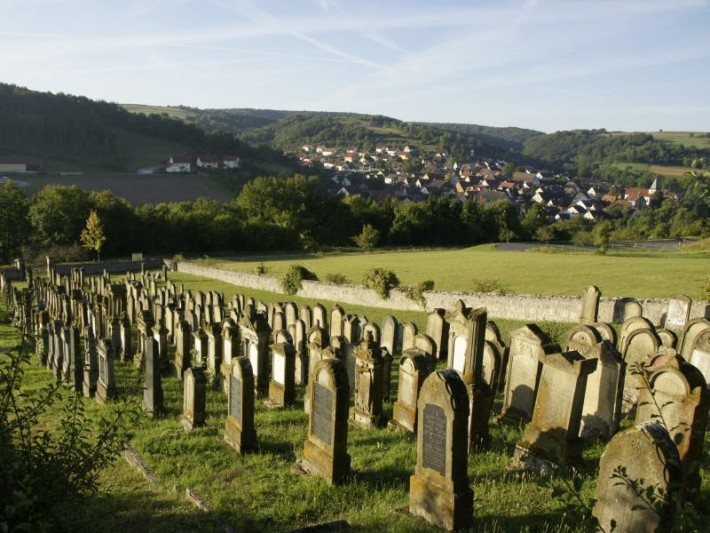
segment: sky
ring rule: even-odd
[[[351,112],[384,115],[406,121],[443,122],[522,127],[547,132],[575,129],[605,128],[611,131],[710,131],[710,0],[343,0],[0,0],[0,81],[40,91],[62,92],[110,102],[207,108],[245,108]]]

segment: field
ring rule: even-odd
[[[682,144],[688,147],[703,148],[710,148],[710,138],[705,133],[697,132],[653,132],[652,135],[655,140],[657,140],[677,144]]]
[[[222,201],[228,201],[235,198],[220,181],[218,177],[190,175],[159,175],[155,174],[141,175],[134,173],[87,172],[64,175],[57,173],[46,173],[35,175],[24,175],[13,181],[30,195],[34,194],[47,184],[75,185],[82,190],[93,191],[111,190],[115,196],[125,198],[132,206],[147,203],[193,201],[201,197]]]
[[[280,277],[292,263],[301,264],[316,274],[321,281],[329,274],[343,274],[352,284],[359,285],[364,272],[374,267],[382,267],[394,271],[403,285],[415,285],[427,279],[435,281],[435,290],[448,291],[475,292],[480,287],[493,284],[510,293],[573,296],[579,296],[587,285],[597,285],[605,296],[648,298],[666,298],[677,293],[683,293],[695,299],[702,299],[702,287],[710,273],[710,250],[702,249],[674,252],[656,252],[633,249],[628,252],[599,255],[589,251],[567,252],[554,249],[533,249],[523,252],[499,251],[489,244],[472,248],[454,250],[363,252],[319,255],[269,256],[253,256],[228,259],[202,259],[206,263],[219,267],[254,273],[259,265],[266,267],[268,274]]]

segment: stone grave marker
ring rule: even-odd
[[[698,369],[703,375],[707,383],[710,383],[710,328],[709,328],[701,334],[695,339],[694,348],[690,356],[690,363]]]
[[[529,421],[532,416],[536,391],[541,369],[540,357],[544,354],[554,352],[554,348],[547,345],[548,338],[535,324],[529,324],[512,332],[509,350],[509,357],[502,415],[501,420],[515,422],[522,421]]]
[[[192,341],[192,347],[193,363],[202,366],[206,366],[207,362],[208,346],[208,337],[203,327],[200,327],[191,333]]]
[[[120,340],[123,350],[123,361],[132,361],[134,357],[134,345],[132,336],[130,319],[124,315],[120,320],[119,330]]]
[[[616,434],[605,448],[600,460],[595,503],[592,513],[604,531],[639,532],[668,531],[676,498],[676,492],[682,481],[681,468],[677,450],[665,428],[659,424],[647,423]],[[653,490],[655,503],[659,504],[658,510],[649,504],[646,489]]]
[[[445,318],[446,310],[439,308],[435,308],[432,312],[427,315],[427,319],[426,334],[432,338],[436,344],[436,351],[435,355],[437,359],[443,359],[447,356],[448,340],[448,324]]]
[[[691,298],[685,295],[674,295],[669,299],[667,311],[664,323],[664,327],[672,331],[682,331],[689,319],[692,302]]]
[[[325,308],[322,304],[317,303],[313,306],[313,310],[312,327],[317,326],[324,329],[329,333],[329,329],[327,317],[327,312]]]
[[[84,330],[84,336],[85,340],[84,345],[83,385],[82,389],[84,397],[92,397],[95,395],[98,378],[98,352],[96,342],[92,328],[88,326]]]
[[[603,341],[581,352],[586,359],[598,359],[597,367],[587,378],[587,384],[580,426],[580,437],[586,440],[601,438],[607,440],[617,432],[621,415],[621,407],[625,374],[625,363],[620,354],[609,340]]]
[[[223,392],[228,393],[228,378],[231,367],[231,359],[238,356],[239,338],[238,328],[232,319],[230,318],[224,320],[222,324],[222,360],[220,368],[220,375],[223,376],[222,383]]]
[[[215,377],[220,374],[223,355],[223,346],[221,324],[217,323],[206,324],[204,329],[207,336],[207,365],[206,367],[207,373]]]
[[[636,425],[648,422],[660,423],[666,428],[677,448],[683,470],[683,494],[690,496],[684,499],[694,500],[700,488],[700,468],[703,458],[703,448],[710,404],[710,393],[705,379],[700,370],[685,361],[679,356],[659,356],[644,370],[648,376],[646,385],[640,390],[636,415]]]
[[[585,289],[582,299],[582,305],[579,320],[579,324],[589,325],[597,322],[599,302],[601,296],[601,292],[599,288],[595,286],[590,286]]]
[[[113,400],[117,397],[117,391],[115,386],[114,365],[113,353],[111,343],[109,339],[102,339],[97,342],[98,376],[96,388],[95,398],[98,404],[103,404]]]
[[[471,527],[473,522],[473,492],[470,487],[467,473],[469,400],[465,385],[459,373],[450,368],[429,375],[422,386],[418,400],[417,461],[415,472],[410,478],[409,509],[410,513],[446,530],[457,530]]]
[[[192,334],[188,320],[180,320],[177,325],[175,333],[174,375],[181,379],[184,371],[191,366],[191,361]]]
[[[435,370],[436,360],[433,354],[435,345],[433,339],[429,351],[418,347],[412,348],[404,352],[400,360],[399,375],[398,397],[393,406],[393,417],[388,426],[394,428],[400,428],[412,432],[416,432],[417,416],[417,403],[420,391],[425,379]]]
[[[414,347],[414,338],[418,333],[418,329],[416,325],[412,322],[403,322],[401,325],[402,337],[401,348],[402,352]]]
[[[343,309],[339,306],[335,305],[331,311],[330,316],[330,328],[329,333],[330,337],[341,336],[343,335],[343,321],[345,317],[345,313]]]
[[[559,464],[565,464],[579,460],[581,456],[583,445],[579,435],[582,410],[585,399],[587,376],[596,369],[598,359],[585,359],[579,352],[569,351],[560,353],[540,355],[543,367],[531,422],[527,424],[521,439],[517,444],[511,464],[513,468],[533,470],[548,473],[552,472]]]
[[[306,331],[309,331],[313,324],[313,320],[312,309],[307,305],[303,305],[299,308],[298,317],[304,322]]]
[[[195,428],[204,426],[206,418],[206,384],[207,380],[203,368],[189,367],[183,373],[184,394],[183,401],[183,413],[181,421],[183,427],[186,431],[190,431]]]
[[[360,343],[355,351],[355,403],[351,413],[351,419],[357,424],[363,427],[375,427],[384,425],[387,421],[383,406],[383,363],[382,350],[369,336]]]
[[[661,344],[660,340],[654,330],[639,329],[631,332],[628,336],[625,344],[625,348],[621,353],[626,365],[626,374],[624,384],[624,388],[622,408],[623,412],[629,412],[637,404],[639,390],[643,387],[639,377],[642,368],[651,358],[655,356]]]
[[[294,373],[295,385],[299,386],[307,384],[309,372],[309,360],[307,346],[306,323],[301,319],[297,319],[293,326],[293,335],[294,345],[296,352]]]
[[[142,409],[150,416],[157,416],[164,413],[163,396],[163,391],[160,372],[160,365],[157,342],[153,339],[149,339],[144,346],[144,383]]]
[[[269,387],[269,399],[275,406],[286,407],[293,405],[295,398],[295,385],[294,381],[296,352],[293,344],[283,343],[278,343],[271,346],[272,354],[272,376]]]
[[[610,324],[603,322],[597,322],[591,325],[597,332],[599,336],[602,340],[606,340],[610,342],[613,346],[617,347],[617,335],[616,331]]]
[[[389,353],[394,354],[395,352],[395,344],[396,334],[398,327],[398,323],[395,317],[391,316],[385,316],[382,323],[380,345],[388,350]]]
[[[224,440],[239,453],[243,453],[254,450],[257,444],[257,437],[254,422],[254,409],[255,391],[254,376],[249,358],[245,356],[233,358],[229,377],[228,414],[225,424]]]
[[[262,313],[256,313],[251,319],[244,317],[239,324],[239,332],[242,343],[242,348],[241,353],[245,356],[249,358],[254,378],[255,392],[258,397],[264,397],[268,396],[269,377],[269,342],[271,334],[271,330],[265,317]]]
[[[687,323],[681,338],[679,353],[686,361],[690,361],[699,338],[702,334],[710,330],[710,320],[703,318],[696,318]]]
[[[656,332],[660,340],[663,347],[675,349],[677,344],[677,334],[671,330],[665,329],[657,329]]]
[[[337,359],[331,358],[320,361],[315,367],[309,378],[309,395],[312,399],[312,406],[309,415],[308,435],[304,445],[303,456],[299,466],[304,471],[311,475],[324,479],[328,485],[344,484],[350,472],[350,457],[347,452],[349,404],[349,389],[347,373],[344,364]]]

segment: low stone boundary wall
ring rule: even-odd
[[[73,268],[83,268],[85,275],[97,274],[106,271],[110,273],[115,273],[139,271],[144,267],[146,270],[163,268],[164,259],[148,259],[140,261],[120,261],[92,262],[72,264],[52,264],[51,266],[55,272],[65,275],[69,274]]]
[[[504,295],[477,293],[453,293],[433,291],[424,293],[426,300],[426,312],[436,308],[452,309],[459,298],[469,307],[487,307],[489,318],[521,320],[532,322],[546,321],[567,322],[578,322],[582,304],[581,294],[585,287],[580,287],[580,297],[557,297],[520,294],[516,295]],[[388,299],[384,300],[372,290],[353,285],[336,285],[313,281],[303,281],[298,296],[321,300],[379,308],[420,311],[424,310],[420,304],[406,297],[402,291],[394,289]],[[279,279],[272,276],[259,275],[216,268],[189,262],[181,261],[172,264],[177,271],[210,278],[243,287],[283,294]],[[654,299],[610,298],[602,297],[599,306],[599,320],[606,322],[623,322],[624,307],[628,302],[637,301],[643,306],[645,316],[655,324],[662,324],[669,300]],[[694,301],[691,310],[691,318],[710,315],[710,302]]]

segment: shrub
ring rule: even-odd
[[[300,265],[294,264],[289,266],[288,270],[283,275],[281,278],[281,286],[285,294],[292,295],[297,293],[302,286],[302,280],[317,280],[317,276],[312,272]]]
[[[324,280],[328,283],[336,285],[342,285],[349,284],[349,280],[343,274],[337,273],[327,273]]]
[[[404,286],[400,288],[404,293],[406,297],[414,301],[419,303],[422,307],[426,307],[426,300],[423,294],[426,291],[430,291],[434,289],[435,284],[433,280],[426,280],[421,282],[416,286]]]
[[[510,293],[509,289],[504,286],[501,281],[497,279],[493,279],[487,280],[481,279],[483,280],[475,280],[473,286],[473,292],[484,293],[488,293],[501,295],[505,295]]]
[[[385,299],[389,298],[390,290],[395,287],[399,286],[399,280],[394,272],[380,268],[375,268],[368,271],[363,275],[362,284],[365,287],[374,290],[381,298]]]
[[[114,460],[123,449],[128,437],[129,428],[135,425],[139,410],[136,402],[119,405],[109,417],[100,419],[97,424],[87,418],[84,409],[84,398],[66,384],[54,383],[32,393],[21,389],[25,369],[30,364],[30,351],[26,343],[0,355],[0,484],[0,531],[30,531],[62,529],[61,522],[79,497],[96,491],[99,472]],[[46,424],[50,411],[56,413],[57,423]]]
[[[260,276],[262,275],[266,275],[268,271],[268,268],[262,263],[260,263],[255,269],[256,274]]]
[[[365,250],[369,250],[377,246],[380,239],[380,232],[376,228],[369,224],[365,224],[362,229],[361,233],[359,235],[352,237],[353,242],[360,248]]]

